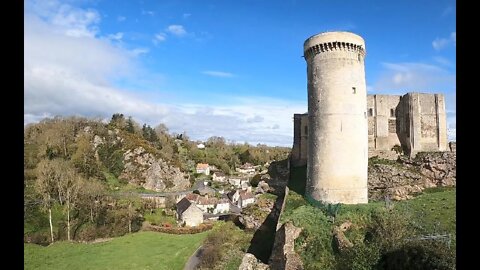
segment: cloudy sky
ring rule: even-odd
[[[338,30],[355,32],[366,40],[366,77],[369,94],[403,94],[407,92],[443,93],[446,97],[449,139],[455,140],[456,120],[456,16],[455,1],[445,0],[417,1],[361,1],[309,1],[305,0],[275,1],[245,0],[135,1],[79,0],[64,1],[50,0],[26,0],[24,12],[24,124],[36,122],[46,117],[76,115],[109,119],[114,112],[133,117],[140,124],[146,123],[152,126],[163,123],[173,132],[185,132],[193,139],[203,140],[211,136],[223,136],[229,141],[291,146],[293,138],[293,114],[307,112],[306,64],[302,56],[304,39],[320,32]]]

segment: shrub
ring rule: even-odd
[[[413,241],[415,242],[410,242],[396,249],[386,253],[383,255],[376,269],[386,269],[390,270],[403,269],[413,269],[411,270],[430,269],[445,270],[456,269],[456,261],[455,252],[453,249],[449,249],[445,243],[436,241]]]

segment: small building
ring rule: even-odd
[[[216,205],[213,213],[215,214],[222,213],[228,213],[230,210],[230,201],[227,199],[229,198],[223,198],[219,200],[218,201]]]
[[[218,203],[218,199],[214,197],[207,197],[209,196],[204,197],[200,196],[197,200],[197,207],[201,209],[203,213],[213,213],[217,203]]]
[[[213,173],[212,177],[213,181],[220,182],[224,182],[226,181],[226,177],[225,173],[218,171],[217,171]]]
[[[196,203],[198,199],[200,196],[200,195],[193,193],[188,193],[190,194],[186,194],[185,197],[188,200],[193,203]]]
[[[187,226],[197,226],[202,223],[203,223],[203,213],[201,209],[187,199],[183,197],[177,204],[176,216],[179,221],[183,224]]]
[[[239,198],[237,204],[239,207],[243,208],[249,205],[249,204],[253,204],[255,201],[255,197],[251,191],[247,190],[243,190],[239,192]]]
[[[202,143],[198,144],[197,143],[197,148],[200,149],[205,149],[205,145]]]
[[[233,203],[231,204],[237,205],[237,204],[239,197],[239,191],[237,190],[233,190],[227,193],[227,195],[228,199]]]
[[[252,164],[248,163],[246,163],[240,166],[241,167],[236,168],[236,171],[241,173],[248,174],[254,174],[255,172],[255,168]]]
[[[237,188],[241,186],[241,178],[234,177],[230,177],[228,180],[229,183],[234,186],[237,187]]]
[[[198,163],[196,166],[196,173],[202,173],[206,175],[209,175],[210,173],[210,168],[208,163]]]

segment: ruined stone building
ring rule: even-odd
[[[423,151],[448,151],[449,147],[447,137],[447,130],[445,106],[445,97],[441,94],[408,93],[402,96],[400,95],[367,95],[368,141],[369,156],[391,157],[393,153],[392,150],[396,145],[400,146],[404,153],[413,155],[418,152]],[[293,166],[301,166],[307,164],[308,144],[308,113],[302,114],[294,114],[294,139],[291,158]]]
[[[367,95],[365,77],[364,59],[366,55],[365,42],[361,36],[348,32],[327,32],[315,35],[307,39],[304,44],[304,56],[307,66],[308,113],[294,115],[294,143],[292,151],[291,160],[293,166],[307,164],[306,198],[322,202],[354,204],[368,202],[367,176],[369,155],[388,153],[396,145],[409,155],[421,151],[446,151],[448,146],[446,127],[445,100],[442,94],[408,93],[404,95]]]

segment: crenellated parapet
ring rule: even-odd
[[[355,56],[361,55],[362,59],[366,53],[364,48],[360,45],[355,44],[351,43],[341,42],[336,41],[332,42],[317,44],[307,49],[304,53],[305,60],[307,59],[321,53],[336,52],[342,52],[351,53],[350,55]]]
[[[306,40],[304,47],[304,57],[307,61],[317,55],[319,55],[323,58],[347,58],[362,61],[366,55],[364,39],[355,34],[347,32],[331,32],[329,33],[323,33],[313,36]]]

